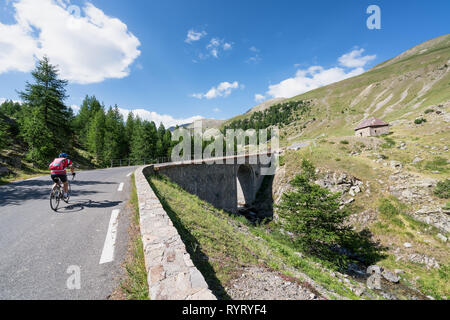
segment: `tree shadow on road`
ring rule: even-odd
[[[107,200],[103,201],[94,201],[87,199],[81,199],[83,200],[79,200],[69,203],[69,205],[62,207],[58,210],[58,213],[72,213],[79,212],[85,209],[86,208],[110,208],[115,207],[121,204],[123,202],[121,201],[111,201]]]
[[[11,183],[0,187],[0,207],[10,205],[22,205],[24,202],[32,200],[44,200],[48,199],[51,191],[52,183],[51,179],[46,180],[32,180],[15,183]],[[92,181],[70,181],[72,188],[78,189],[72,193],[75,196],[86,196],[94,194],[101,193],[100,186],[118,184],[114,182]],[[99,186],[94,190],[82,190],[86,186]]]

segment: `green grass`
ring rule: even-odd
[[[28,171],[21,171],[16,173],[18,174],[5,177],[0,177],[0,185],[3,185],[12,182],[25,180],[42,176],[46,175],[50,175],[50,174],[49,170],[45,170],[35,169],[36,170]]]
[[[263,266],[275,270],[292,277],[297,272],[305,274],[312,279],[338,295],[352,299],[359,299],[351,291],[308,258],[301,258],[295,254],[295,250],[287,245],[280,239],[269,233],[263,227],[251,226],[244,218],[235,216],[213,207],[209,204],[186,192],[166,178],[158,176],[150,176],[148,180],[180,234],[195,265],[202,273],[212,291],[221,299],[229,299],[225,289],[230,281],[239,277],[243,266]],[[301,275],[296,275],[298,281],[305,281]],[[331,295],[327,298],[331,299],[335,296]]]
[[[134,224],[133,228],[134,232],[131,234],[132,238],[132,259],[126,263],[125,268],[127,273],[127,277],[121,284],[121,288],[126,297],[127,300],[149,300],[149,293],[145,263],[144,251],[139,229],[139,207],[134,174],[131,176],[132,184],[132,188],[130,202],[134,212],[132,224]]]
[[[446,159],[442,157],[437,157],[430,161],[426,161],[424,165],[424,169],[431,171],[448,172],[449,170],[449,166]]]

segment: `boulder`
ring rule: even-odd
[[[398,283],[400,279],[397,275],[390,272],[386,270],[385,269],[382,273],[382,276],[387,280],[393,283]]]
[[[437,236],[442,242],[447,242],[448,238],[447,240],[447,237],[446,237],[440,233],[438,233]]]
[[[418,157],[415,157],[412,163],[415,164],[416,164],[424,160],[424,159],[421,158],[417,156]]]
[[[368,288],[373,290],[374,289],[381,290],[381,275],[377,273],[374,273],[368,278],[366,284]]]
[[[391,161],[390,163],[390,167],[393,169],[402,169],[403,167],[402,163],[398,161]]]
[[[369,266],[367,270],[367,274],[381,274],[383,270],[383,268],[377,265],[373,265]]]

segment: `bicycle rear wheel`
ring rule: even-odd
[[[58,190],[53,190],[50,195],[50,205],[52,210],[56,212],[58,209],[60,201],[60,194]]]

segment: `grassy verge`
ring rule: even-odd
[[[296,278],[299,283],[304,283],[305,279],[302,274],[340,296],[354,299],[358,299],[348,288],[326,272],[318,265],[307,258],[298,256],[294,250],[280,241],[273,235],[264,229],[249,225],[245,219],[232,216],[225,212],[217,209],[197,197],[186,192],[165,177],[151,176],[148,180],[181,236],[194,263],[204,276],[211,290],[221,299],[229,299],[225,289],[232,280],[240,277],[243,267],[258,266],[278,271],[290,277]],[[327,298],[332,299],[335,297],[331,294]]]
[[[130,228],[129,233],[130,237],[128,253],[128,256],[125,263],[126,274],[125,278],[121,283],[120,288],[123,298],[127,300],[149,300],[149,295],[147,278],[147,274],[145,266],[144,252],[141,237],[139,223],[139,208],[134,175],[131,176],[132,186],[131,196],[129,204],[133,213],[133,216],[130,222]]]
[[[15,174],[17,175],[12,175],[8,177],[0,177],[0,185],[3,185],[12,182],[25,180],[46,175],[50,175],[49,170],[35,170],[31,172],[22,172]]]

